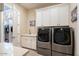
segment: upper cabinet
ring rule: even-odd
[[[50,22],[50,9],[49,8],[45,8],[43,9],[42,10],[42,26],[49,26]]]
[[[51,6],[50,11],[50,24],[48,25],[53,26],[57,26],[58,24],[58,7],[57,7],[52,8]]]
[[[69,12],[69,5],[67,4],[58,4],[60,5],[52,6],[48,7],[39,9],[36,10],[36,26],[68,26]],[[39,11],[40,9],[40,13]]]
[[[39,26],[49,26],[50,20],[50,15],[49,10],[50,12],[49,8],[43,8],[41,9],[37,9],[36,12],[36,25]]]
[[[64,26],[68,25],[69,15],[69,5],[65,4],[66,5],[60,5],[62,6],[58,7],[58,23],[59,21],[58,25]]]

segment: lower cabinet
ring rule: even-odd
[[[36,37],[34,36],[35,37],[31,36],[27,36],[25,37],[21,37],[21,46],[27,48],[33,49],[36,50]]]

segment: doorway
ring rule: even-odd
[[[12,36],[13,38],[13,5],[9,4],[4,4],[3,17],[3,27],[4,33],[3,31],[4,35],[4,42],[11,43],[13,39]]]
[[[3,35],[1,39],[2,39],[2,42],[11,43],[16,46],[20,45],[20,11],[19,13],[18,8],[17,10],[14,4],[6,3],[4,5],[4,9],[2,13],[2,31],[1,29],[2,33],[1,34]]]

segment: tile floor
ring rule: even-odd
[[[43,56],[37,53],[37,52],[33,50],[29,50],[29,52],[23,56]]]
[[[20,56],[24,55],[24,54],[29,52],[29,49],[25,49],[20,47],[13,46],[13,44],[11,43],[6,43],[2,42],[4,43],[0,43],[0,56]]]

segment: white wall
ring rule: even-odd
[[[69,22],[69,26],[73,28],[74,30],[74,36],[75,34],[74,38],[75,36],[74,42],[75,40],[74,44],[75,42],[75,48],[74,46],[75,51],[74,51],[76,55],[76,45],[77,41],[76,43],[77,35],[77,21],[73,22],[71,20],[71,14],[72,10],[76,7],[77,4],[75,3],[71,3],[70,6],[70,10],[69,8],[70,13]]]
[[[77,28],[77,33],[75,34],[77,34],[75,42],[75,55],[78,56],[79,56],[79,4],[77,4],[78,9],[76,10],[78,11],[77,14],[78,12],[77,19],[77,27],[76,30]]]
[[[22,34],[26,34],[27,32],[27,24],[28,16],[28,12],[27,14],[28,11],[20,5],[19,4],[15,4],[16,8],[20,13],[20,33]]]
[[[37,30],[36,26],[30,26],[30,23],[28,23],[32,20],[36,20],[36,14],[35,10],[28,10],[28,15],[27,28],[27,32],[28,34],[30,29],[31,34],[37,34]]]
[[[1,41],[1,11],[0,13],[0,43]]]

